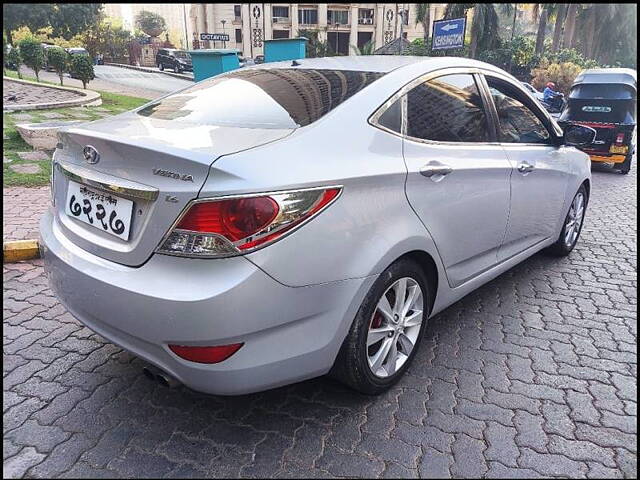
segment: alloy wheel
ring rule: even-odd
[[[410,356],[414,348],[419,335],[423,320],[424,296],[421,288],[417,281],[409,277],[403,277],[394,282],[385,292],[380,299],[372,316],[367,334],[367,356],[369,368],[374,375],[380,378],[385,378],[391,376],[401,368]]]
[[[585,210],[585,198],[583,193],[579,192],[575,197],[573,201],[566,220],[564,241],[567,248],[572,248],[577,240],[583,221]]]

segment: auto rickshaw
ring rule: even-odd
[[[630,171],[632,158],[635,152],[636,144],[637,88],[637,75],[635,70],[620,68],[608,68],[604,69],[591,69],[581,72],[576,78],[569,93],[567,105],[558,120],[563,129],[567,124],[578,124],[590,127],[596,130],[597,134],[592,144],[582,147],[583,151],[589,155],[592,162],[612,163],[621,173],[626,174]]]

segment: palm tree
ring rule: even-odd
[[[567,15],[568,8],[567,4],[559,4],[558,9],[555,16],[555,21],[553,37],[552,48],[552,52],[556,53],[555,52],[559,49],[562,31],[563,26]]]
[[[566,23],[562,43],[563,48],[572,48],[574,44],[575,28],[576,24],[576,20],[578,13],[579,9],[579,5],[574,3],[570,3],[568,7],[566,18]]]
[[[518,4],[516,3],[513,4],[509,3],[500,3],[498,5],[500,12],[504,15],[512,15],[513,20],[512,21],[511,36],[510,41],[512,41],[515,35],[517,14],[518,12]]]
[[[498,17],[493,4],[477,3],[473,8],[473,13],[471,29],[470,58],[476,58],[478,51],[494,49],[499,43],[498,31],[499,31]]]
[[[601,63],[613,64],[618,53],[626,52],[630,56],[637,48],[637,4],[596,4],[594,10],[591,14],[595,22],[595,33],[590,36],[594,39],[588,46],[587,57],[595,59]]]
[[[370,40],[361,47],[358,47],[354,45],[350,45],[352,49],[356,55],[373,55],[373,53],[375,49],[375,44],[373,40]]]
[[[453,3],[451,4],[447,4],[444,15],[444,19],[458,18],[465,16],[466,10],[473,8],[475,4],[471,3],[467,4],[463,3]]]
[[[416,5],[416,18],[415,20],[416,24],[421,23],[423,27],[424,31],[423,37],[425,46],[429,46],[430,26],[431,21],[430,18],[430,10],[431,4],[427,3],[420,3]]]
[[[556,11],[556,4],[534,4],[533,12],[535,17],[539,17],[538,27],[536,39],[535,53],[540,55],[543,51],[548,18]]]

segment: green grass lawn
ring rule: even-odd
[[[54,120],[80,120],[88,122],[127,111],[147,103],[148,99],[140,98],[99,91],[102,97],[102,105],[95,107],[77,107],[57,108],[42,110],[32,110],[12,112],[3,112],[3,157],[12,161],[6,164],[3,158],[3,186],[41,186],[49,183],[50,160],[28,161],[20,159],[17,152],[29,152],[33,150],[21,137],[14,124],[23,122],[36,123]],[[40,168],[40,172],[35,174],[19,173],[9,167],[21,164],[37,164]],[[51,119],[45,116],[49,113],[58,113],[62,118]],[[30,120],[22,120],[18,117],[25,114],[30,115]],[[8,75],[17,79],[17,73],[8,70]],[[36,80],[32,78],[22,76],[27,80]],[[39,82],[45,84],[49,82]]]

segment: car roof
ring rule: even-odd
[[[435,70],[447,67],[479,67],[492,70],[501,71],[501,70],[489,64],[475,60],[459,57],[436,57],[393,55],[353,55],[351,56],[342,56],[315,58],[305,58],[296,60],[298,69],[315,69],[365,71],[371,72],[386,73],[412,65],[420,64],[424,66],[425,71]],[[252,68],[291,68],[291,60],[282,62],[268,62]]]
[[[600,69],[590,69],[582,71],[576,78],[573,83],[573,85],[589,83],[602,84],[606,83],[607,84],[616,83],[625,84],[631,86],[635,89],[637,88],[637,74],[635,70],[624,68],[604,68]]]

